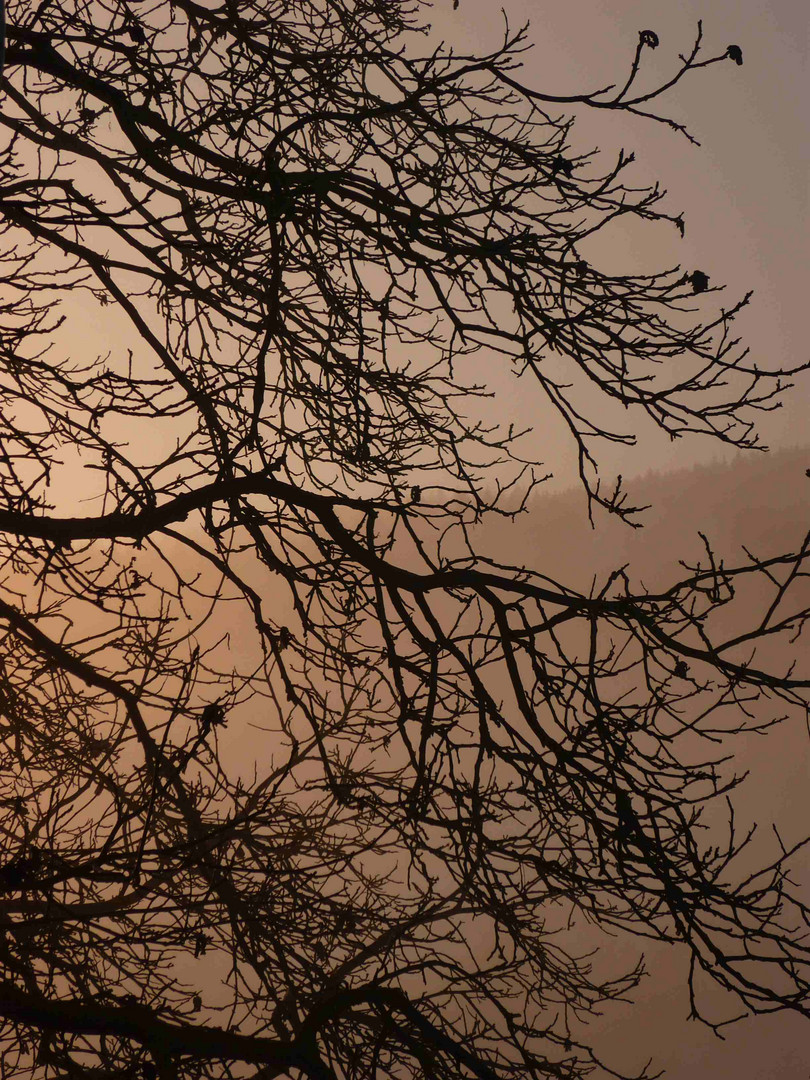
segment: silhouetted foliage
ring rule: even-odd
[[[741,48],[737,45],[729,45],[727,49],[727,56],[734,61],[737,66],[742,66],[743,62],[743,57]]]
[[[10,4],[0,123],[2,486],[0,876],[3,1077],[478,1077],[581,1077],[602,1069],[578,1022],[635,987],[641,972],[597,974],[565,928],[575,922],[676,943],[749,1010],[807,1009],[806,909],[790,893],[787,851],[752,869],[748,836],[717,823],[736,780],[722,767],[729,735],[769,725],[753,705],[804,710],[808,683],[787,646],[776,663],[761,660],[759,642],[795,642],[808,613],[799,596],[806,551],[728,568],[711,551],[663,593],[638,592],[623,569],[585,594],[527,565],[505,566],[473,545],[482,518],[519,513],[538,481],[526,438],[499,421],[488,397],[506,372],[562,421],[575,445],[589,508],[635,521],[621,484],[601,483],[595,449],[633,437],[605,418],[644,415],[674,437],[698,432],[741,447],[756,445],[752,418],[784,389],[784,377],[749,363],[730,332],[741,303],[707,313],[703,271],[618,276],[601,270],[593,241],[617,217],[684,224],[631,178],[625,153],[612,163],[574,149],[564,105],[655,117],[657,90],[636,89],[644,48],[659,45],[654,31],[641,31],[626,80],[593,94],[557,98],[521,81],[522,30],[482,58],[424,46],[416,9],[391,0],[29,1]],[[752,579],[769,591],[745,630],[727,614]],[[699,40],[661,89],[740,50],[702,59]],[[110,339],[100,356],[86,324]]]

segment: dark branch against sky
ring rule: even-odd
[[[634,446],[638,429],[745,451],[761,447],[757,421],[785,399],[804,361],[751,356],[738,330],[751,295],[723,298],[717,270],[685,248],[684,261],[615,265],[614,226],[683,238],[683,217],[601,126],[617,115],[700,153],[673,105],[691,82],[721,86],[749,62],[747,45],[709,44],[700,21],[679,57],[647,19],[632,28],[612,78],[556,89],[525,66],[527,31],[510,29],[488,50],[435,47],[420,27],[423,5],[315,0],[298,3],[69,0],[9,6],[0,136],[0,704],[3,746],[0,776],[0,1051],[4,1076],[181,1079],[304,1075],[314,1080],[578,1078],[612,1075],[585,1021],[640,991],[643,965],[608,963],[615,934],[680,950],[693,1017],[716,1032],[738,1012],[808,1014],[807,908],[792,877],[805,841],[754,837],[735,818],[734,745],[806,716],[807,538],[730,561],[705,533],[699,554],[653,591],[623,561],[595,562],[589,586],[573,585],[528,549],[510,563],[485,528],[507,529],[530,506],[564,439],[590,520],[639,528],[642,514],[609,458]],[[591,118],[603,150],[584,149],[567,108]],[[538,421],[531,435],[507,406],[510,381]]]

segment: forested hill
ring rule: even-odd
[[[599,511],[591,528],[588,524],[583,494],[575,490],[552,495],[539,491],[526,512],[511,523],[502,521],[482,530],[483,545],[502,560],[529,565],[566,584],[588,591],[595,576],[600,586],[610,571],[625,564],[631,583],[653,589],[670,585],[686,574],[680,560],[692,565],[706,556],[700,532],[708,538],[716,555],[730,565],[745,561],[744,547],[759,558],[798,548],[810,527],[810,450],[795,449],[769,453],[741,455],[734,465],[716,464],[643,476],[627,483],[632,503],[651,506],[640,518],[645,526],[635,530]],[[687,963],[683,952],[646,943],[648,977],[632,1005],[609,1008],[598,1022],[606,1045],[628,1071],[652,1058],[667,1080],[804,1080],[810,1073],[810,1051],[803,1019],[783,1014],[746,1021],[723,1030],[723,1041],[688,1020]],[[736,796],[740,827],[758,823],[762,840],[772,837],[773,823],[788,843],[807,833],[810,744],[805,717],[792,716],[765,736],[748,735],[734,745],[736,771],[750,774]],[[614,959],[631,956],[639,943],[614,939]],[[810,859],[798,868],[810,888]],[[725,1013],[718,994],[716,1019]]]
[[[578,489],[557,493],[537,492],[527,511],[512,523],[499,521],[482,532],[498,538],[498,558],[520,560],[573,586],[587,589],[594,574],[599,577],[626,563],[632,580],[653,587],[671,583],[682,568],[678,561],[695,562],[704,551],[699,533],[706,535],[723,558],[736,560],[743,556],[743,545],[759,557],[799,542],[810,528],[810,448],[742,454],[734,464],[714,464],[664,473],[653,472],[627,481],[628,502],[649,508],[636,517],[642,528],[633,529],[596,508],[593,529],[588,525],[584,495]]]

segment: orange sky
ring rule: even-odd
[[[806,0],[615,0],[570,0],[553,4],[532,0],[505,0],[513,26],[531,18],[537,49],[527,58],[525,82],[553,93],[576,93],[620,80],[627,69],[640,29],[653,28],[661,37],[661,48],[646,57],[662,78],[691,43],[701,16],[710,53],[719,52],[732,42],[740,45],[746,61],[741,69],[729,62],[692,75],[661,103],[667,114],[687,123],[700,147],[651,122],[584,112],[574,137],[583,151],[598,143],[609,153],[623,147],[636,151],[640,182],[658,179],[669,189],[672,211],[685,210],[686,240],[665,225],[615,236],[615,257],[634,271],[675,264],[704,269],[714,283],[727,282],[729,306],[743,291],[756,290],[752,306],[738,321],[739,330],[751,347],[753,361],[765,367],[792,366],[810,357],[805,326],[808,177],[807,52],[810,19]],[[802,1048],[800,1028],[789,1019],[745,1025],[723,1046],[695,1026],[683,1025],[684,996],[665,982],[656,984],[648,1004],[631,1011],[631,1021],[615,1028],[615,1041],[629,1038],[633,1026],[644,1029],[647,1046],[660,1042],[671,1080],[804,1080],[810,1076],[810,1050]],[[454,11],[451,0],[439,0],[433,21],[437,33],[466,50],[493,48],[502,30],[500,3],[462,0]],[[721,458],[721,447],[697,439],[672,445],[659,435],[647,434],[637,450],[614,452],[612,465],[627,476]],[[810,376],[776,414],[763,417],[761,428],[766,442],[775,447],[810,444],[806,423],[810,394]],[[519,422],[535,422],[533,398],[504,377],[498,384]],[[564,481],[571,478],[563,463],[569,451],[545,430],[536,435],[549,441],[539,452]],[[99,323],[94,336],[104,341],[105,329]]]
[[[726,284],[726,293],[710,295],[704,309],[731,305],[748,290],[755,291],[751,305],[736,319],[735,328],[751,350],[750,361],[764,368],[792,367],[810,358],[803,321],[807,280],[804,256],[807,245],[808,174],[807,51],[810,23],[805,0],[678,0],[572,0],[552,5],[535,0],[504,0],[513,29],[529,19],[535,49],[525,56],[524,82],[537,89],[562,94],[600,88],[625,78],[641,29],[654,29],[662,42],[657,50],[644,50],[649,85],[666,79],[678,66],[678,54],[689,50],[702,17],[706,56],[722,53],[730,42],[740,45],[745,60],[741,68],[730,61],[691,74],[660,101],[663,112],[686,125],[701,144],[698,148],[668,128],[648,120],[580,108],[573,136],[575,150],[586,151],[598,145],[611,160],[622,147],[637,154],[632,178],[642,185],[659,180],[669,193],[668,211],[685,213],[686,235],[683,240],[670,224],[631,223],[610,234],[611,271],[645,272],[681,264],[685,270],[700,268],[710,275],[712,285]],[[484,378],[497,393],[495,412],[507,424],[534,428],[525,452],[540,456],[558,488],[575,482],[574,446],[535,388],[482,358],[466,374]],[[640,439],[637,448],[598,447],[607,483],[617,472],[627,476],[732,458],[734,454],[715,440],[683,438],[674,444],[658,430],[640,428],[637,414],[619,418]],[[502,38],[504,23],[500,5],[481,0],[438,0],[431,14],[434,38],[442,37],[459,51],[491,51]],[[75,317],[66,325],[66,348],[125,354],[130,331],[115,332],[116,313],[77,295],[69,301]],[[806,422],[810,400],[810,372],[786,398],[780,411],[760,415],[762,442],[774,448],[810,445]],[[71,472],[63,489],[88,496],[91,477]],[[413,38],[411,49],[425,52],[430,42]],[[152,420],[150,441],[158,434]],[[165,434],[173,445],[175,430]]]

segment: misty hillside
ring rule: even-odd
[[[498,557],[506,561],[522,561],[571,585],[587,589],[595,572],[601,577],[627,562],[632,581],[656,588],[672,581],[679,573],[679,560],[694,562],[704,550],[698,533],[706,534],[719,554],[731,562],[743,557],[743,545],[760,556],[798,545],[810,526],[810,480],[804,472],[810,465],[810,450],[793,449],[775,452],[742,454],[736,464],[716,464],[664,473],[650,473],[627,482],[628,503],[650,507],[636,518],[644,527],[633,529],[596,507],[593,528],[588,523],[584,493],[579,490],[546,494],[540,487],[526,513],[511,523],[503,520],[482,529],[482,538],[498,537]]]
[[[512,523],[501,520],[480,530],[481,548],[502,561],[528,565],[568,585],[588,590],[595,575],[601,585],[609,571],[626,564],[632,584],[654,589],[670,585],[685,573],[678,560],[694,563],[706,554],[698,533],[706,534],[718,556],[731,565],[745,560],[743,546],[759,557],[797,549],[810,528],[810,450],[794,450],[744,455],[733,465],[715,464],[663,474],[651,473],[628,482],[629,502],[651,506],[640,518],[645,527],[634,530],[601,511],[595,514],[594,529],[589,526],[582,491],[536,495],[526,513]],[[724,1030],[724,1042],[702,1026],[688,1021],[687,966],[682,952],[647,944],[649,975],[634,1006],[617,1005],[596,1022],[613,1058],[629,1070],[640,1069],[650,1057],[668,1080],[807,1080],[810,1075],[810,1043],[803,1018],[783,1014],[753,1019]],[[738,794],[738,807],[747,825],[756,821],[770,837],[772,821],[794,840],[807,833],[809,813],[810,746],[805,717],[791,717],[766,737],[749,735],[736,746],[737,767],[750,773]],[[640,944],[615,939],[615,959],[629,956]],[[728,1014],[718,994],[716,1019]]]

